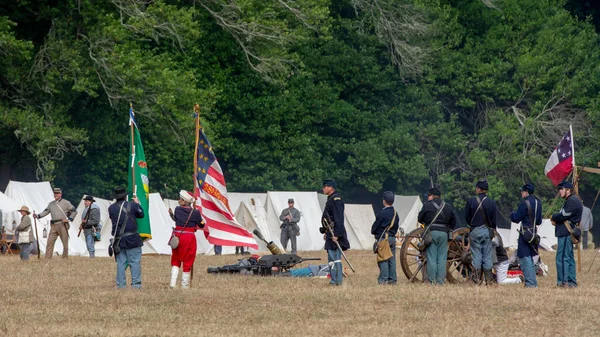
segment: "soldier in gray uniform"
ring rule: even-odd
[[[45,258],[48,259],[52,258],[55,242],[58,236],[60,237],[63,247],[63,251],[62,258],[68,258],[68,235],[69,223],[73,220],[77,213],[76,208],[67,200],[62,198],[62,192],[60,188],[54,188],[54,201],[50,202],[46,209],[42,212],[33,216],[38,219],[50,214],[51,218],[51,229],[47,241]]]
[[[280,239],[284,250],[287,250],[287,246],[288,240],[290,240],[292,249],[291,252],[292,254],[296,254],[297,250],[297,245],[296,236],[300,235],[299,227],[297,224],[300,220],[301,216],[299,211],[294,206],[294,200],[290,198],[288,201],[288,208],[283,210],[279,218],[283,222],[280,228],[282,229]]]
[[[100,231],[102,227],[100,223],[101,217],[100,207],[95,203],[95,199],[90,195],[86,195],[84,199],[85,208],[82,213],[81,218],[82,218],[80,227],[80,231],[83,230],[87,249],[89,253],[90,258],[95,258],[95,233]]]

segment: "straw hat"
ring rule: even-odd
[[[30,214],[29,208],[28,207],[24,205],[25,206],[23,206],[18,210],[19,212],[23,211],[27,213],[28,214]]]

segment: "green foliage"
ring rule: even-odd
[[[66,196],[75,199],[85,192],[109,198],[114,187],[125,184],[129,149],[128,108],[133,103],[148,161],[151,191],[173,197],[180,188],[191,189],[194,121],[191,115],[193,103],[201,104],[201,119],[224,172],[230,191],[317,190],[323,178],[335,178],[349,201],[366,199],[388,188],[399,194],[424,193],[432,180],[458,209],[473,192],[474,182],[485,177],[490,183],[490,196],[498,200],[504,216],[517,205],[520,185],[531,180],[548,206],[555,192],[542,170],[549,155],[571,123],[575,131],[576,163],[594,167],[600,158],[595,141],[600,131],[600,51],[598,35],[591,24],[565,10],[565,1],[505,0],[492,9],[479,0],[443,0],[385,1],[385,8],[395,8],[392,16],[375,12],[372,1],[303,1],[209,0],[199,2],[164,0],[150,2],[107,0],[99,1],[64,1],[53,4],[25,2],[0,5],[0,133],[2,149],[2,175],[17,179],[35,174],[67,188]],[[428,32],[398,42],[400,21],[390,31],[379,25],[382,19],[401,20],[402,11],[427,15],[427,24],[418,28]],[[582,174],[581,189],[585,200],[594,197],[600,178]],[[397,60],[403,49],[390,54],[391,41],[407,51],[427,52],[428,58]]]

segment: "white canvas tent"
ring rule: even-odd
[[[22,207],[18,202],[7,196],[4,193],[0,192],[0,212],[2,212],[2,217],[1,215],[2,223],[0,223],[0,227],[4,227],[8,232],[14,232],[14,226],[12,222],[14,219],[15,222],[20,221],[20,214],[16,211]]]
[[[557,244],[557,238],[555,237],[554,226],[552,226],[549,219],[543,219],[542,224],[538,229],[538,235],[540,235],[540,247],[548,251],[554,251],[552,246]],[[511,223],[511,229],[507,229],[501,228],[497,229],[502,238],[503,244],[505,248],[511,248],[516,249],[518,246],[518,235],[519,237],[518,229],[520,228],[520,224],[515,223]]]
[[[322,213],[324,211],[328,196],[325,194],[318,193],[317,195],[321,209]]]
[[[159,193],[150,193],[149,198],[149,203],[150,223],[152,239],[145,241],[142,250],[142,254],[152,254],[171,255],[172,251],[168,245],[168,241],[171,235],[174,224],[168,213],[168,209],[165,205]]]
[[[167,244],[169,238],[171,233],[172,221],[159,193],[151,193],[149,196],[149,203],[150,223],[152,235],[152,239],[144,241],[144,245],[142,248],[142,254],[152,254],[171,255],[171,249]],[[101,233],[101,241],[95,243],[95,253],[96,257],[104,257],[108,256],[108,248],[111,236],[112,224],[108,214],[108,207],[115,201],[111,201],[99,198],[94,198],[96,205],[100,206],[102,228]],[[72,246],[74,246],[74,255],[89,256],[85,243],[85,239],[82,232],[81,236],[77,237],[78,229],[81,223],[81,215],[85,207],[82,198],[77,208],[78,214],[71,227],[70,234],[72,239],[69,244],[69,254],[71,255]]]
[[[300,228],[300,236],[297,237],[297,247],[298,251],[308,251],[321,250],[324,246],[324,242],[318,228],[321,226],[320,221],[322,213],[318,198],[316,192],[273,192],[269,191],[267,195],[266,207],[267,221],[271,238],[279,247],[282,247],[280,241],[280,223],[279,217],[284,208],[288,207],[287,200],[292,197],[295,202],[295,207],[301,212],[301,219],[298,225]],[[292,247],[288,243],[288,250]]]
[[[345,225],[351,249],[372,249],[374,239],[371,233],[371,227],[375,220],[375,215],[371,205],[347,204],[345,206]]]
[[[399,216],[400,226],[404,231],[407,235],[411,231],[417,228],[418,214],[423,205],[421,199],[417,196],[404,196],[396,195],[395,200],[393,205],[397,213],[398,218]]]
[[[267,193],[247,193],[233,192],[229,192],[228,195],[229,205],[233,214],[236,214],[241,203],[244,202],[248,205],[252,205],[252,199],[255,203],[260,200],[260,204],[264,206],[266,202],[267,197]]]
[[[108,207],[114,202],[109,200],[94,197],[95,201],[95,204],[99,206],[101,215],[101,222],[102,226],[101,233],[101,241],[95,243],[95,257],[108,257],[108,247],[110,243],[112,224],[108,214]],[[81,223],[81,216],[85,208],[83,196],[77,208],[78,215],[73,222],[73,227],[78,229]],[[85,238],[82,230],[81,236],[75,238],[83,243],[85,253],[82,255],[89,256],[85,243]]]
[[[19,205],[19,203],[6,195],[6,194],[0,192],[0,209],[3,213],[7,213],[16,212],[23,205]]]
[[[43,211],[54,198],[53,192],[49,182],[38,182],[30,183],[10,181],[6,190],[6,195],[21,204],[29,207],[32,212],[39,213]],[[71,225],[69,231],[69,255],[84,255],[87,253],[84,242],[82,246],[80,241],[76,239],[78,226]],[[37,234],[39,241],[39,248],[41,253],[45,255],[47,239],[43,237],[44,228],[49,234],[50,228],[50,215],[47,215],[46,217],[36,220],[38,229]],[[63,247],[59,237],[54,245],[54,253],[62,254]]]
[[[267,221],[266,212],[260,198],[254,199],[254,204],[245,202],[241,202],[235,214],[236,220],[251,232],[257,228],[263,235],[266,241],[271,241],[271,235]],[[259,251],[263,251],[267,252],[268,250],[265,243],[257,239],[257,242],[259,246]]]
[[[553,251],[555,250],[551,247],[558,244],[558,240],[555,234],[555,227],[551,223],[550,219],[542,219],[542,225],[538,229],[538,234],[540,237],[540,247],[548,251]]]
[[[520,225],[515,223],[511,223],[511,227],[510,229],[506,228],[497,228],[497,232],[499,233],[502,238],[502,242],[505,248],[511,248],[513,249],[517,248],[518,244],[518,235],[519,235],[517,231],[519,229]]]

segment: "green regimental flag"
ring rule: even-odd
[[[130,144],[131,155],[128,167],[128,183],[129,201],[135,194],[138,198],[141,206],[144,212],[144,217],[140,219],[136,219],[138,226],[138,232],[144,240],[152,238],[151,233],[149,207],[149,187],[148,170],[140,135],[134,116],[133,109],[130,107],[130,123],[132,131],[131,142],[134,144]]]

